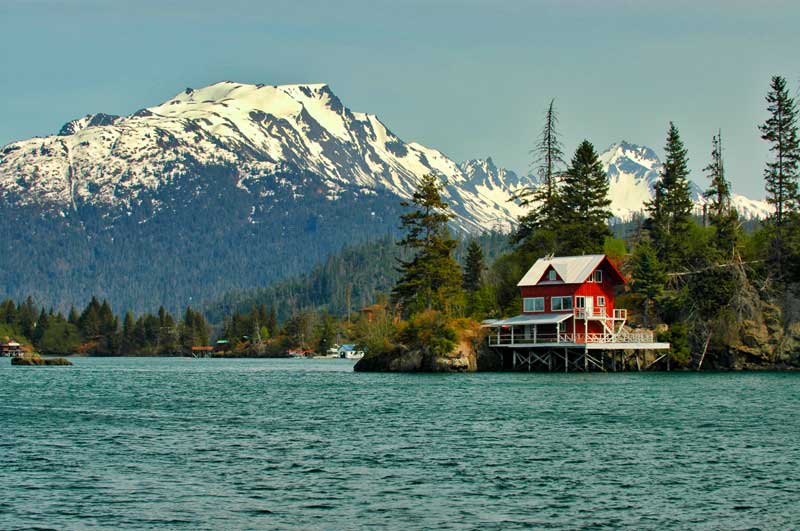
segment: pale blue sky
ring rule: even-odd
[[[542,111],[551,97],[556,97],[566,147],[571,150],[585,137],[602,149],[621,138],[651,146],[661,153],[668,121],[675,120],[689,148],[693,180],[705,184],[700,169],[707,164],[711,135],[722,127],[729,175],[737,192],[763,198],[762,169],[767,152],[756,127],[764,118],[764,97],[771,74],[785,75],[795,91],[800,80],[800,2],[779,1],[741,2],[586,0],[492,2],[483,0],[334,1],[172,0],[0,0],[0,143],[56,132],[65,121],[92,112],[124,114],[161,102],[188,86],[197,87],[224,79],[255,83],[327,82],[349,108],[377,114],[399,137],[437,148],[456,160],[492,156],[499,165],[525,172],[529,162],[528,151],[540,126]]]

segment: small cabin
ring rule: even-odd
[[[358,359],[363,358],[364,354],[363,350],[359,350],[355,344],[342,344],[338,349],[338,357],[345,359]]]
[[[605,254],[559,257],[548,256],[537,260],[518,283],[522,301],[521,314],[504,320],[487,321],[484,326],[496,330],[488,337],[492,346],[581,345],[607,345],[621,343],[653,343],[653,334],[648,331],[633,331],[625,327],[628,312],[615,306],[615,293],[627,280]]]
[[[21,344],[17,342],[12,339],[4,343],[0,343],[0,355],[15,358],[22,357],[24,353]]]

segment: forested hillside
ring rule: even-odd
[[[279,321],[283,321],[303,310],[327,313],[338,318],[344,318],[363,307],[374,303],[379,295],[387,296],[399,277],[398,258],[408,255],[398,246],[395,237],[388,236],[377,240],[348,247],[326,259],[324,263],[314,268],[310,273],[275,283],[267,287],[232,292],[205,306],[205,313],[211,323],[218,324],[235,312],[245,313],[254,308],[262,305],[276,309]],[[508,250],[508,235],[496,233],[485,233],[475,238],[488,260],[492,260]],[[465,262],[468,243],[474,240],[461,240],[454,255],[461,262]]]

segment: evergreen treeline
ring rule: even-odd
[[[274,283],[268,287],[232,292],[204,308],[210,323],[219,324],[236,314],[243,315],[258,307],[274,308],[278,321],[283,322],[300,312],[311,310],[346,319],[363,307],[371,305],[382,295],[390,292],[398,279],[397,258],[407,255],[399,250],[394,237],[387,236],[370,242],[348,246],[330,256],[320,265],[307,274]],[[474,239],[459,241],[453,253],[458,262],[464,261],[470,245],[478,245],[489,262],[509,249],[506,235],[488,231]]]
[[[136,317],[130,312],[126,313],[120,327],[120,319],[112,311],[110,304],[104,299],[101,303],[95,296],[80,313],[73,307],[66,316],[51,309],[39,308],[29,296],[24,302],[18,303],[8,299],[0,303],[0,340],[14,339],[43,354],[67,354],[80,353],[92,355],[173,355],[190,353],[193,346],[204,346],[209,344],[210,329],[202,314],[188,307],[181,319],[177,320],[162,307],[156,314],[145,313]]]

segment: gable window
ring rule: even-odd
[[[598,296],[597,299],[597,303],[598,307],[605,307],[606,305],[606,300],[605,296]]]
[[[557,279],[557,275],[556,271],[551,269],[548,273],[548,280],[551,281],[556,281]]]
[[[544,297],[535,297],[533,298],[523,298],[523,311],[528,313],[533,312],[544,312]]]
[[[602,270],[596,270],[595,272],[594,270],[592,277],[592,281],[596,283],[602,283],[603,281],[603,274]]]
[[[551,302],[551,310],[554,311],[573,310],[573,301],[571,296],[567,296],[565,297],[552,297]]]

